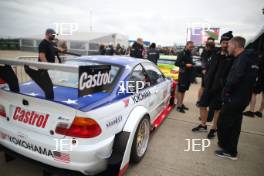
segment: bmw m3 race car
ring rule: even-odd
[[[146,60],[126,57],[109,56],[85,56],[66,60],[61,64],[36,62],[32,61],[5,59],[0,59],[0,147],[4,150],[7,161],[14,156],[27,159],[48,168],[44,173],[50,173],[51,169],[58,170],[65,175],[69,173],[88,175],[102,174],[111,175],[123,175],[128,167],[130,161],[137,163],[144,157],[149,143],[150,131],[159,126],[171,110],[173,106],[176,83],[171,79],[166,78],[155,65]],[[25,73],[31,78],[28,82],[21,83],[14,68],[24,66]]]

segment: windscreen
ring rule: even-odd
[[[79,79],[78,77],[78,73],[65,72],[59,71],[50,70],[48,71],[51,79],[54,86],[62,86],[67,87],[78,88],[78,83]],[[110,64],[105,63],[101,63],[89,61],[85,61],[67,60],[69,61],[65,61],[65,64],[73,65],[86,66],[93,66],[104,65],[108,65]],[[115,65],[110,65],[111,68],[110,71],[110,79],[112,80],[112,84],[113,84],[118,76],[120,71],[120,67]],[[111,85],[110,87],[112,87]]]

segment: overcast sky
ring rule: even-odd
[[[249,39],[256,35],[264,25],[264,16],[261,9],[264,8],[264,0],[219,0],[215,1],[211,0],[125,0],[47,0],[43,1],[33,0],[0,0],[0,36],[19,36],[30,36],[42,33],[49,27],[55,27],[55,23],[77,23],[79,32],[90,31],[91,23],[93,32],[114,32],[128,35],[131,40],[142,36],[145,40],[154,41],[160,44],[172,45],[173,43],[182,44],[186,42],[186,30],[188,26],[195,26],[199,25],[215,27],[220,27],[220,33],[232,30],[235,35],[241,35]],[[92,13],[92,23],[90,17]]]

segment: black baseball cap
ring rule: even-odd
[[[54,29],[50,28],[49,27],[46,31],[46,34],[58,35]]]
[[[227,31],[229,32],[224,33],[221,37],[220,43],[223,41],[228,41],[233,38],[233,36],[232,31]]]

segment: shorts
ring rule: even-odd
[[[178,85],[177,84],[178,90],[178,92],[184,93],[185,91],[189,90],[189,89],[191,82],[191,77],[185,74],[179,74]]]
[[[220,110],[222,106],[222,104],[221,93],[216,93],[212,94],[210,93],[206,90],[205,90],[202,95],[199,102],[199,107],[209,107],[213,110]]]

